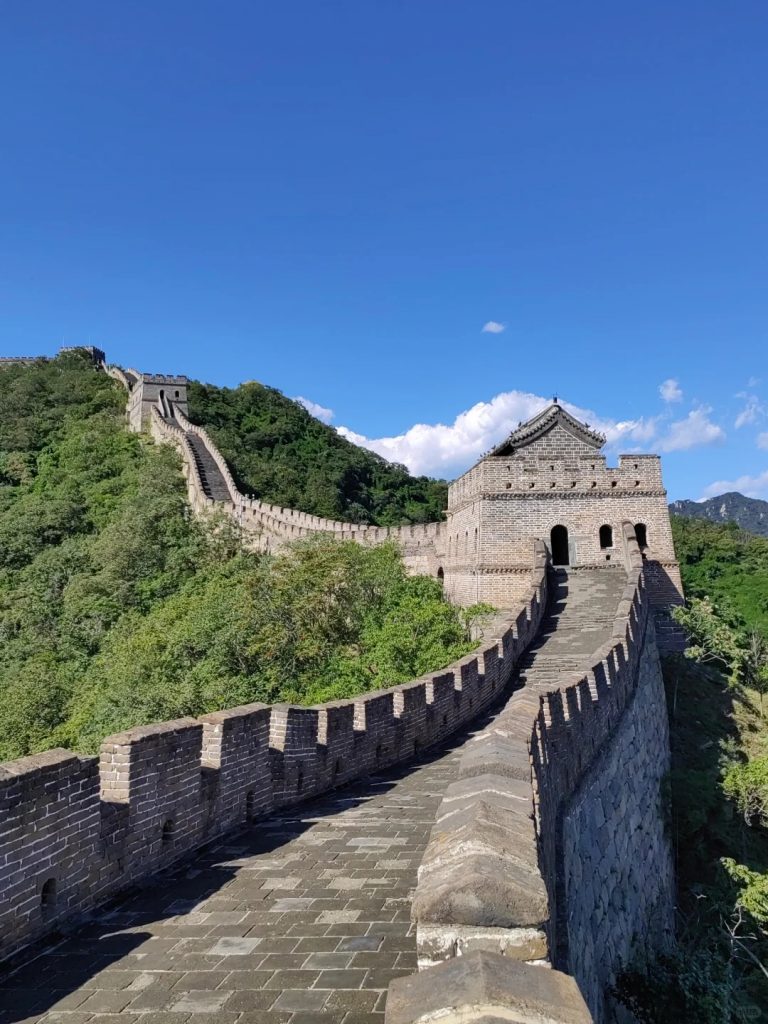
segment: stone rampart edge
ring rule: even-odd
[[[491,951],[528,962],[551,960],[556,913],[557,823],[562,808],[590,766],[605,739],[612,733],[634,691],[649,610],[643,573],[643,560],[630,523],[622,524],[623,553],[628,582],[618,605],[610,642],[594,652],[586,672],[576,672],[544,695],[516,691],[510,699],[501,729],[482,735],[465,749],[460,762],[459,780],[446,790],[420,869],[411,912],[416,923],[420,968],[475,950]]]

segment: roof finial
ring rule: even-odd
[[[559,403],[558,397],[557,394],[554,394],[552,400],[555,405],[558,405]]]

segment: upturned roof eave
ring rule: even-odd
[[[507,437],[507,439],[486,453],[485,457],[507,455],[518,449],[528,446],[555,426],[560,425],[576,438],[597,449],[602,448],[606,441],[606,437],[590,428],[588,424],[582,423],[570,414],[560,404],[554,403],[521,425]]]

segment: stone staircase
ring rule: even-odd
[[[519,675],[520,684],[527,689],[544,691],[558,685],[561,679],[582,669],[592,654],[608,639],[621,595],[626,583],[626,575],[623,569],[577,569],[556,568],[550,571],[550,604],[538,638],[521,661]]]
[[[224,477],[204,442],[199,436],[191,432],[187,432],[186,437],[192,451],[204,491],[207,497],[217,501],[230,501],[231,497]]]
[[[211,500],[228,502],[232,500],[226,481],[212,454],[209,450],[203,438],[191,431],[183,431],[192,453],[204,493]],[[184,430],[174,413],[174,408],[172,403],[166,399],[160,405],[160,412],[163,419],[170,425],[179,429]]]

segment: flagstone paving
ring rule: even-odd
[[[325,796],[271,818],[198,854],[190,866],[109,910],[7,979],[0,992],[0,1021],[43,1021],[47,1024],[298,1024],[381,1024],[387,986],[394,977],[416,971],[415,939],[410,920],[410,895],[442,792],[455,773],[459,749],[449,749],[431,760]]]

